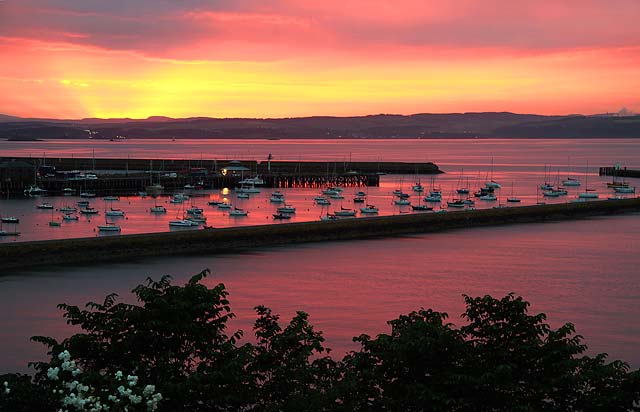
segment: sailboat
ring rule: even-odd
[[[53,216],[54,210],[55,209],[52,209],[51,216],[51,221],[49,222],[49,226],[54,227],[59,227],[61,226],[61,222],[54,219],[54,214]]]
[[[573,177],[569,175],[566,179],[562,181],[562,185],[569,187],[576,187],[581,185],[580,181]],[[569,172],[571,170],[570,163],[570,158],[568,158],[568,161],[567,168]]]
[[[578,199],[595,199],[599,198],[599,195],[593,189],[589,189],[588,186],[588,161],[585,170],[585,191],[580,193],[579,192]]]
[[[502,186],[497,182],[493,180],[493,171],[494,169],[493,158],[491,158],[491,172],[490,179],[489,181],[485,183],[485,187],[490,188],[501,188]]]
[[[464,173],[462,168],[460,177],[458,181],[458,189],[455,191],[459,194],[469,194],[469,190],[468,177],[467,179],[467,183],[465,187],[462,187],[462,180],[464,176]]]
[[[107,216],[108,218],[106,207],[106,200],[105,202],[105,224],[103,225],[98,225],[98,230],[101,232],[120,232],[121,230],[120,226],[108,221]]]
[[[522,200],[514,196],[514,185],[512,181],[511,188],[511,196],[507,198],[507,202],[512,203],[520,203],[521,201]]]

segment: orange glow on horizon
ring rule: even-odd
[[[0,113],[29,117],[79,118],[84,117],[119,117],[142,118],[157,115],[176,117],[206,116],[217,117],[286,117],[320,115],[359,115],[379,113],[408,114],[426,112],[505,111],[547,114],[594,113],[618,110],[624,106],[636,111],[640,110],[640,47],[627,45],[614,46],[606,45],[561,47],[525,46],[500,40],[488,45],[474,44],[472,35],[465,45],[452,44],[450,39],[423,44],[390,36],[374,41],[374,30],[365,24],[378,24],[396,36],[405,35],[404,26],[428,21],[433,25],[448,24],[464,17],[453,7],[423,8],[420,2],[411,2],[416,14],[375,3],[371,14],[356,22],[362,33],[345,35],[340,21],[354,18],[355,13],[346,8],[337,13],[335,27],[320,22],[337,3],[306,7],[321,17],[313,18],[301,12],[305,4],[283,1],[288,8],[262,10],[257,2],[255,11],[183,11],[175,24],[187,22],[197,26],[195,33],[187,32],[185,40],[161,47],[148,38],[127,40],[127,33],[106,36],[102,42],[71,24],[100,14],[82,9],[68,12],[35,9],[35,13],[68,18],[62,25],[39,32],[9,33],[0,31],[0,54],[11,63],[0,66]],[[566,18],[567,9],[559,6],[547,9],[535,8],[530,13],[537,20]],[[142,22],[141,18],[127,17],[122,24]],[[207,32],[219,37],[209,39]],[[445,36],[438,32],[429,36]]]

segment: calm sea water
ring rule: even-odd
[[[213,270],[213,275],[205,281],[210,286],[222,281],[228,288],[233,309],[238,316],[231,326],[251,334],[254,306],[262,304],[272,307],[286,323],[298,309],[310,313],[312,323],[321,330],[337,356],[355,347],[350,338],[361,333],[375,334],[389,331],[385,321],[421,307],[448,312],[453,322],[460,324],[459,314],[464,310],[461,294],[502,296],[510,292],[521,294],[532,303],[531,311],[547,313],[554,327],[570,320],[585,338],[592,352],[604,352],[640,368],[640,321],[640,274],[638,270],[640,243],[640,214],[574,221],[459,230],[440,233],[372,240],[320,243],[263,249],[240,255],[162,258],[129,263],[31,270],[0,277],[0,299],[3,316],[0,320],[0,372],[25,369],[25,362],[43,357],[41,346],[27,342],[30,335],[42,334],[61,338],[71,332],[55,306],[62,302],[81,305],[91,300],[102,300],[107,293],[116,292],[126,300],[131,300],[130,290],[149,276],[155,278],[171,273],[179,284],[206,267]]]
[[[639,368],[640,316],[640,215],[626,215],[576,221],[484,228],[375,240],[321,243],[264,249],[241,255],[166,258],[96,266],[56,267],[19,272],[2,271],[0,282],[0,372],[25,370],[26,362],[43,357],[44,349],[27,341],[29,336],[41,334],[62,337],[71,332],[55,307],[59,303],[83,304],[114,291],[130,301],[129,291],[148,276],[157,278],[170,272],[180,282],[207,267],[215,273],[206,283],[224,282],[230,291],[233,309],[239,315],[232,325],[250,334],[253,317],[252,307],[262,304],[272,307],[286,321],[298,310],[306,310],[338,356],[354,347],[350,337],[363,333],[374,334],[389,330],[385,321],[424,306],[448,312],[456,324],[463,309],[462,294],[500,296],[512,291],[531,301],[533,311],[546,312],[554,326],[571,320],[594,352],[606,352]],[[433,161],[448,173],[436,178],[446,197],[457,187],[463,168],[473,190],[483,183],[493,164],[493,177],[504,185],[500,197],[516,194],[528,205],[536,201],[536,186],[544,181],[546,164],[553,178],[572,175],[584,181],[587,162],[589,184],[604,197],[610,194],[604,184],[608,179],[595,177],[598,166],[621,165],[640,169],[640,147],[632,139],[594,140],[515,140],[359,141],[226,141],[28,142],[0,142],[0,155],[66,156],[131,157],[263,159],[271,152],[276,160],[383,161]],[[25,238],[95,236],[94,228],[102,217],[57,228],[48,228],[51,212],[35,210],[35,203],[48,199],[60,207],[71,198],[0,200],[0,212],[20,214],[27,220],[19,225]],[[169,229],[164,219],[174,218],[178,208],[169,206],[167,217],[155,218],[146,211],[154,199],[124,198],[112,205],[126,210],[129,218],[121,220],[124,233]],[[268,203],[266,191],[244,204],[250,211],[249,218],[233,221],[219,210],[204,210],[214,226],[267,223],[274,206]],[[407,191],[416,176],[385,176],[380,188],[369,188],[369,195],[386,215],[402,211],[391,204],[390,192],[402,185]],[[317,192],[309,189],[287,189],[286,198],[299,209],[295,219],[317,219],[321,211],[310,202]],[[215,192],[195,200],[202,207],[207,199],[234,195]],[[98,199],[93,205],[102,210],[106,205]],[[345,191],[345,201],[350,200],[353,193]],[[575,197],[575,188],[568,197],[560,202]],[[421,180],[429,188],[429,177]]]

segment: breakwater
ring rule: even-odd
[[[239,186],[239,182],[245,177],[258,175],[262,177],[265,187],[320,187],[329,185],[352,186],[378,186],[380,174],[435,174],[443,172],[434,163],[388,162],[309,162],[237,160],[233,161],[210,159],[195,160],[167,159],[54,158],[40,159],[23,157],[19,158],[0,158],[0,193],[20,194],[29,186],[35,184],[53,194],[61,194],[64,187],[80,191],[92,191],[99,195],[124,195],[143,191],[146,185],[160,184],[168,191],[182,190],[185,185],[197,185],[206,189],[216,189]],[[97,179],[78,178],[79,172],[95,174]]]
[[[604,176],[625,177],[640,178],[640,170],[636,170],[624,168],[608,167],[599,167],[599,175]]]
[[[35,266],[104,263],[111,263],[147,257],[177,255],[231,253],[261,247],[308,242],[346,240],[442,231],[451,229],[517,223],[542,222],[553,220],[584,218],[591,216],[640,211],[640,197],[634,199],[542,205],[449,212],[347,219],[335,221],[323,221],[238,227],[167,233],[40,241],[0,244],[0,265],[3,274],[8,274],[10,269],[20,269]]]

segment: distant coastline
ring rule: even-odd
[[[29,119],[0,115],[0,138],[15,140],[71,139],[98,139],[117,140],[154,138],[163,139],[257,139],[277,140],[282,139],[477,139],[500,138],[561,138],[572,139],[595,138],[640,138],[640,115],[600,115],[586,116],[582,115],[552,116],[503,112],[465,113],[394,115],[387,114],[350,117],[312,117],[271,119],[215,118],[201,117],[177,119],[162,117],[152,117],[145,119],[83,119],[79,120]]]

